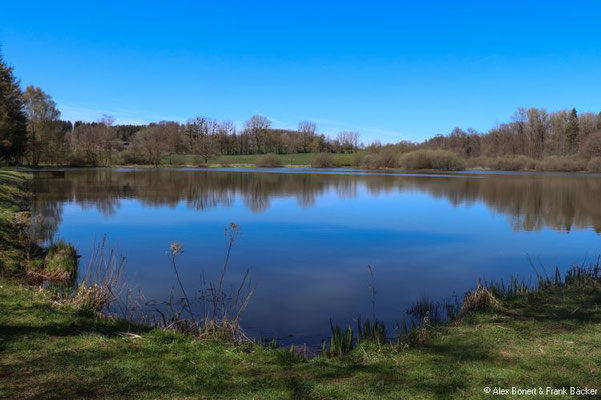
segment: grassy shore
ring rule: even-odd
[[[209,158],[207,165],[213,167],[232,166],[255,167],[257,160],[262,155],[252,154],[250,155],[227,155],[217,156]],[[311,153],[301,153],[297,154],[282,154],[276,155],[281,161],[281,166],[294,167],[310,167],[313,158],[315,154]],[[199,166],[204,165],[204,160],[202,157],[193,155],[173,155],[163,157],[161,161],[161,166],[167,166],[171,165],[180,166]],[[331,154],[336,166],[351,166],[353,154]]]
[[[255,344],[237,345],[195,338],[163,330],[146,330],[126,323],[83,314],[70,306],[52,305],[46,292],[10,281],[0,280],[0,397],[13,399],[118,398],[171,398],[280,399],[284,398],[329,399],[412,399],[453,398],[484,399],[484,387],[580,386],[597,387],[601,381],[601,292],[598,288],[580,289],[554,289],[529,304],[507,304],[496,312],[479,313],[455,326],[442,326],[432,330],[424,344],[408,349],[370,346],[359,347],[344,358],[330,359],[319,357],[308,359],[284,349],[269,349]]]
[[[286,349],[269,348],[255,343],[235,344],[190,336],[166,330],[145,328],[120,320],[104,318],[68,303],[56,301],[49,290],[30,285],[14,277],[0,278],[0,398],[17,399],[120,398],[137,399],[159,398],[242,399],[417,399],[449,398],[483,399],[500,397],[484,394],[484,387],[585,387],[601,389],[601,289],[599,282],[577,283],[544,289],[526,296],[515,296],[487,309],[469,314],[456,323],[429,328],[418,342],[411,346],[364,343],[342,358],[320,357],[308,358]],[[0,170],[2,241],[1,258],[5,264],[23,261],[15,218],[25,205],[24,175]],[[538,396],[540,398],[575,398],[571,396]],[[503,398],[528,398],[510,395]]]

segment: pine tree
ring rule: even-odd
[[[6,65],[0,52],[0,162],[18,162],[24,154],[26,149],[27,133],[26,129],[27,125],[27,120],[23,110],[23,99],[18,80],[14,77],[12,68]]]
[[[567,120],[567,124],[565,133],[566,139],[566,146],[569,154],[575,153],[578,149],[579,127],[578,115],[576,110],[574,107],[569,114]]]

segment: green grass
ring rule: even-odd
[[[8,169],[0,169],[0,273],[13,272],[18,269],[24,256],[23,252],[22,239],[19,225],[27,221],[29,215],[25,212],[21,212],[25,207],[25,203],[27,175]]]
[[[397,349],[386,346],[361,345],[343,358],[304,358],[285,349],[272,349],[253,344],[239,345],[203,340],[167,331],[145,329],[123,322],[98,318],[69,306],[51,305],[48,293],[7,280],[0,281],[0,397],[13,399],[114,398],[133,398],[318,399],[411,399],[454,398],[483,399],[483,387],[579,386],[598,387],[601,377],[601,288],[593,286],[550,289],[530,301],[516,300],[493,312],[479,313],[455,326],[441,326],[432,331],[424,344],[415,348]]]

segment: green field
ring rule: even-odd
[[[254,166],[256,159],[261,155],[225,155],[209,158],[208,166]],[[204,166],[204,159],[196,155],[173,155],[163,157],[161,161],[161,165],[192,166]],[[313,153],[299,153],[297,154],[281,154],[277,156],[282,160],[282,166],[288,166],[299,167],[303,166],[307,167],[311,165],[311,161],[314,155]],[[353,158],[353,154],[332,154],[332,158],[335,166],[351,166]]]

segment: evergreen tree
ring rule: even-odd
[[[575,153],[578,149],[579,127],[578,115],[576,110],[574,107],[569,114],[567,119],[566,134],[566,146],[569,154]]]
[[[6,65],[0,52],[0,162],[18,162],[26,151],[27,131],[27,120],[23,110],[23,99],[18,80],[13,75],[13,69]]]

